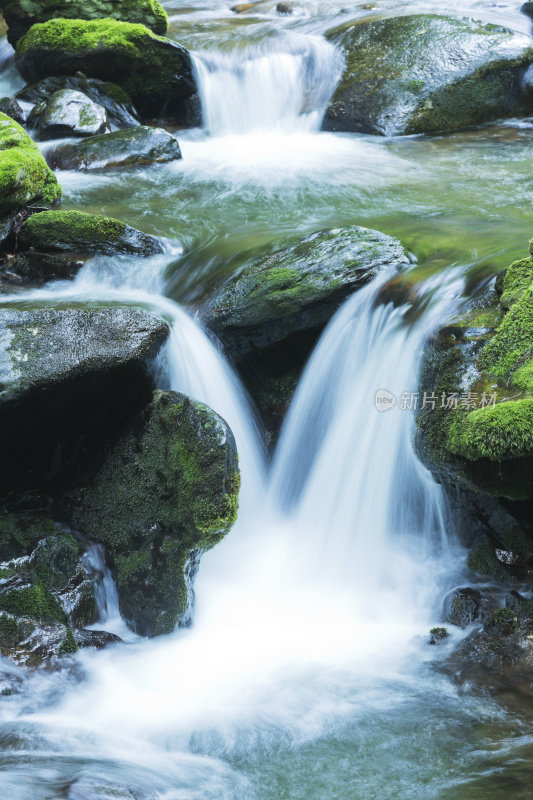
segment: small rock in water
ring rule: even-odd
[[[455,625],[463,629],[467,627],[479,618],[481,602],[481,596],[479,591],[467,587],[456,590],[447,599],[445,605],[445,621],[450,624]]]
[[[276,9],[277,13],[283,16],[304,16],[306,12],[302,7],[294,3],[288,2],[278,2]]]
[[[25,124],[25,115],[23,110],[20,105],[14,97],[4,97],[0,99],[0,111],[13,119],[20,124]]]
[[[68,89],[63,89],[54,93],[43,109],[40,104],[34,108],[28,120],[29,124],[35,126],[36,137],[42,140],[46,140],[68,136],[75,136],[82,137],[102,134],[109,130],[109,126],[106,109],[81,92]]]
[[[435,627],[430,630],[430,636],[429,645],[435,645],[449,636],[447,629],[444,627]]]

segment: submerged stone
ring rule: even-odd
[[[347,65],[324,118],[324,129],[340,131],[357,131],[387,135],[411,134],[458,130],[500,118],[530,112],[533,101],[529,66],[533,63],[533,51],[529,37],[495,25],[483,24],[474,20],[425,14],[347,23],[329,31],[326,37],[341,47]]]

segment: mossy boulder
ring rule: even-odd
[[[76,170],[96,170],[126,168],[168,162],[182,158],[178,140],[164,129],[140,126],[99,136],[92,136],[75,143],[68,143],[49,150],[46,155],[48,163],[53,169]]]
[[[134,127],[140,124],[137,112],[128,94],[120,87],[114,83],[86,77],[81,72],[74,76],[52,76],[25,87],[16,95],[16,99],[36,106],[48,103],[49,99],[57,92],[67,90],[79,92],[89,98],[97,105],[103,107],[106,111],[109,124],[112,130]]]
[[[53,205],[61,196],[61,189],[55,176],[46,163],[37,146],[19,124],[5,114],[0,113],[0,213],[5,213],[32,203],[48,206]]]
[[[466,19],[426,14],[396,17],[368,22],[349,22],[329,31],[326,38],[339,45],[345,57],[345,70],[325,115],[324,126],[326,130],[357,131],[387,135],[412,134],[458,130],[503,117],[530,112],[533,106],[532,88],[526,74],[533,60],[530,37],[503,28]]]
[[[164,113],[178,121],[188,119],[196,89],[190,56],[186,49],[174,42],[153,33],[143,25],[121,22],[111,19],[101,19],[92,21],[53,19],[46,23],[34,25],[17,44],[16,64],[23,77],[31,83],[53,75],[72,75],[81,70],[86,76],[116,83],[128,93],[138,110],[145,115]]]
[[[20,230],[18,243],[21,250],[33,249],[45,253],[60,253],[67,252],[108,254],[121,253],[140,256],[148,256],[163,252],[163,248],[158,239],[112,218],[101,215],[94,215],[77,211],[45,211],[31,216],[25,221]]]
[[[43,23],[56,18],[64,18],[86,20],[109,18],[127,22],[143,24],[157,34],[165,34],[168,26],[167,15],[158,0],[3,0],[1,7],[8,29],[8,40],[14,47],[35,23]]]
[[[426,348],[421,378],[421,388],[437,393],[437,406],[422,409],[417,417],[417,447],[421,458],[448,492],[457,529],[470,550],[468,565],[473,571],[498,581],[514,578],[527,579],[533,565],[533,527],[531,513],[533,493],[533,386],[529,377],[533,372],[533,340],[531,287],[533,283],[533,260],[523,259],[512,264],[489,291],[438,333]]]
[[[106,109],[94,102],[82,92],[68,89],[61,89],[53,94],[47,103],[35,107],[28,119],[28,125],[33,128],[35,138],[41,140],[47,140],[70,136],[81,137],[91,136],[105,133],[110,130]]]
[[[79,463],[94,449],[99,450],[99,437],[107,435],[145,404],[153,388],[151,364],[168,335],[168,325],[148,313],[131,308],[60,308],[15,310],[8,307],[0,310],[0,447],[5,455],[0,470],[1,491],[47,485]]]
[[[225,422],[207,407],[177,393],[156,391],[152,400],[128,430],[106,453],[101,468],[69,498],[71,523],[89,537],[103,544],[116,574],[121,613],[134,629],[145,636],[172,632],[177,624],[188,622],[191,602],[190,585],[200,554],[220,541],[231,528],[237,513],[239,481],[236,449],[232,433]]]
[[[232,356],[238,357],[255,350],[264,350],[282,342],[297,332],[322,329],[349,294],[367,283],[383,268],[400,269],[409,261],[400,243],[393,238],[377,231],[355,226],[320,231],[307,236],[294,245],[277,250],[267,257],[247,266],[227,283],[205,308],[205,321],[222,341]]]

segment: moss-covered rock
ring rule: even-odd
[[[147,256],[163,252],[162,244],[155,238],[117,220],[100,215],[93,215],[76,211],[47,211],[31,216],[23,225],[19,234],[19,247],[23,250],[31,248],[45,253],[54,252],[100,253],[105,254],[123,253],[141,256]]]
[[[328,32],[327,37],[341,47],[346,61],[345,70],[325,116],[324,127],[329,130],[356,131],[392,135],[457,130],[499,118],[530,111],[532,99],[530,84],[522,79],[533,60],[530,38],[498,26],[483,24],[472,20],[425,14],[396,17],[368,22],[350,22]]]
[[[143,406],[152,391],[153,381],[149,366],[169,333],[167,324],[145,312],[130,308],[92,308],[18,310],[7,308],[0,310],[0,449],[10,457],[2,459],[0,481],[2,491],[48,484],[65,471],[89,456],[93,448],[100,449],[99,437],[113,430]]]
[[[158,0],[5,0],[2,4],[3,15],[8,26],[8,40],[14,46],[21,37],[25,35],[32,25],[58,18],[63,18],[87,20],[110,18],[126,22],[143,24],[157,34],[165,34],[168,26],[167,15]]]
[[[171,632],[179,622],[187,619],[190,600],[189,583],[200,554],[220,541],[232,526],[237,513],[239,477],[234,439],[226,423],[207,407],[176,393],[156,391],[152,402],[123,436],[106,454],[102,466],[70,499],[72,523],[92,539],[104,545],[116,573],[121,613],[140,634],[154,635]]]
[[[81,92],[68,89],[61,89],[53,94],[46,104],[42,104],[34,108],[28,119],[28,124],[33,130],[33,134],[37,140],[47,140],[70,136],[81,137],[92,136],[105,133],[110,130],[106,109],[102,106],[95,103],[87,96]]]
[[[53,169],[80,170],[96,170],[126,168],[150,165],[156,163],[164,163],[182,158],[178,140],[164,129],[140,126],[103,135],[89,137],[75,143],[68,143],[47,151],[46,156],[49,164]]]
[[[281,342],[297,332],[312,330],[318,331],[324,326],[350,293],[364,285],[382,268],[399,269],[409,261],[400,243],[391,237],[374,230],[353,226],[320,231],[307,236],[296,244],[278,250],[266,258],[247,266],[224,286],[209,303],[205,311],[206,323],[220,338],[232,356],[239,357],[254,350],[263,350]]]
[[[53,19],[46,23],[33,25],[27,34],[17,43],[16,62],[18,69],[27,81],[34,82],[53,75],[73,75],[80,70],[89,77],[117,83],[127,92],[140,112],[146,115],[157,114],[163,111],[178,121],[187,119],[190,112],[189,102],[196,92],[190,55],[182,46],[163,37],[157,36],[144,26],[108,19],[89,21],[61,19]]]
[[[14,661],[31,666],[56,666],[61,656],[75,653],[79,647],[102,647],[118,638],[101,631],[84,631],[84,627],[96,623],[100,617],[97,600],[97,584],[102,578],[85,554],[83,546],[70,533],[50,519],[27,513],[0,515],[1,558],[8,558],[0,562],[0,652]]]
[[[8,212],[35,202],[49,206],[61,198],[61,189],[54,175],[46,163],[37,146],[26,133],[22,127],[7,115],[0,113],[0,213]]]
[[[74,76],[52,76],[25,87],[17,94],[16,99],[35,105],[47,104],[50,98],[57,92],[65,90],[80,92],[89,98],[97,105],[105,108],[111,130],[129,128],[140,124],[137,113],[128,94],[120,87],[114,83],[102,81],[79,74]]]

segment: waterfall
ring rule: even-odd
[[[377,295],[386,279],[385,275],[351,297],[330,323],[309,362],[283,426],[273,466],[269,502],[289,518],[297,533],[290,555],[297,567],[297,578],[346,591],[357,607],[365,606],[368,596],[381,591],[408,610],[423,601],[418,594],[421,579],[412,572],[447,541],[443,493],[413,452],[414,418],[410,411],[397,406],[383,413],[376,406],[376,393],[385,389],[399,400],[403,393],[417,392],[419,362],[425,340],[461,289],[461,279],[449,280],[445,291],[440,287],[437,300],[414,325],[406,325],[405,314],[409,307],[376,304]]]
[[[226,53],[201,52],[193,55],[205,126],[210,135],[219,136],[269,130],[289,132],[318,132],[329,99],[340,76],[342,61],[335,46],[318,36],[293,36],[276,46],[258,46]]]

